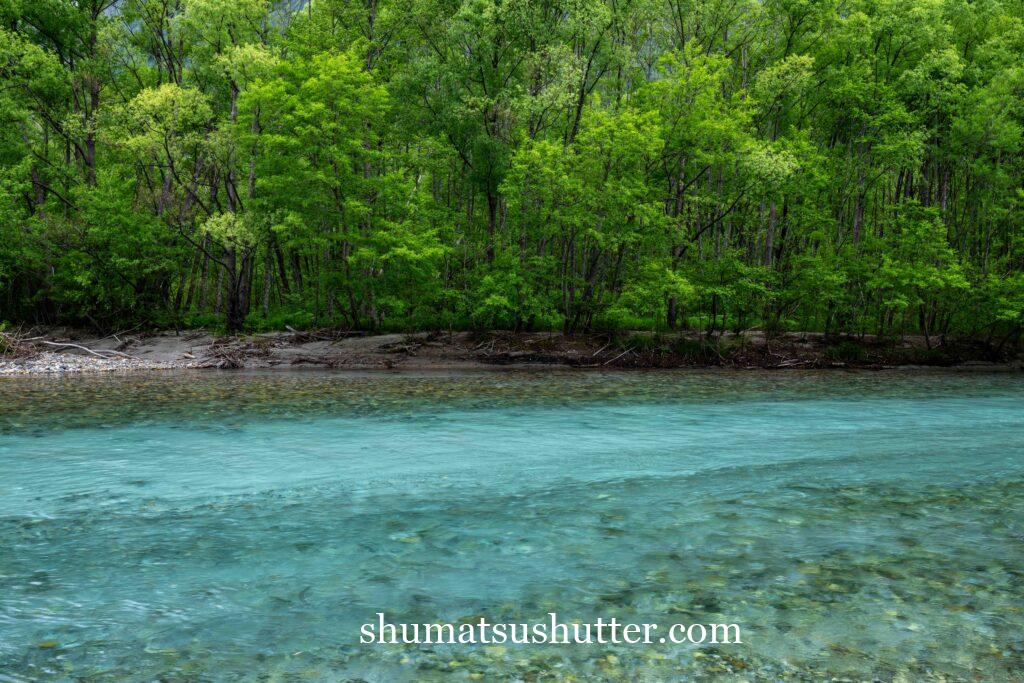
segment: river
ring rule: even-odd
[[[482,373],[178,373],[0,380],[0,680],[569,680],[753,679],[1014,680],[1024,668],[1024,377],[1012,374],[783,372],[509,372]],[[392,622],[534,622],[555,611],[562,620],[739,624],[744,644],[430,646],[359,644],[359,628],[380,611]]]

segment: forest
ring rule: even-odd
[[[1024,322],[1024,1],[1001,0],[0,0],[0,322],[115,328],[132,324],[163,328],[210,326],[228,333],[314,326],[356,330],[502,329],[583,332],[595,330],[822,331],[828,333],[978,337],[1002,344],[1018,342]]]

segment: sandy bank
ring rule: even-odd
[[[694,334],[652,335],[648,334],[563,336],[556,333],[434,333],[367,335],[335,332],[279,332],[221,338],[203,330],[95,336],[62,328],[34,333],[32,340],[19,346],[19,353],[0,357],[0,375],[11,375],[185,369],[292,368],[310,367],[369,370],[411,370],[482,369],[504,367],[561,366],[580,368],[633,368],[722,367],[771,369],[884,368],[942,367],[971,370],[1020,369],[1020,359],[1012,357],[993,358],[990,351],[974,344],[945,345],[931,348],[922,338],[909,337],[896,343],[871,339],[826,340],[821,334],[789,334],[767,339],[756,331],[742,336],[729,335],[710,341]]]

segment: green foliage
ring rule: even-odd
[[[524,327],[550,328],[558,325],[560,319],[557,312],[556,302],[544,288],[536,285],[546,278],[530,276],[544,271],[546,265],[543,260],[533,257],[521,260],[510,254],[503,254],[483,276],[473,290],[471,316],[475,327],[487,329],[520,329]]]
[[[8,320],[109,326],[130,321],[259,330],[330,325],[381,330],[452,328],[663,330],[690,326],[706,333],[803,329],[841,333],[977,335],[997,346],[1018,342],[1024,323],[1024,67],[1024,15],[1019,3],[919,0],[693,2],[675,9],[655,3],[387,0],[362,4],[341,0],[278,3],[267,0],[123,0],[98,13],[84,3],[0,1],[0,310]],[[704,347],[673,353],[711,358]]]
[[[695,298],[696,288],[680,274],[676,272],[666,263],[653,260],[644,264],[634,277],[624,285],[622,293],[609,314],[625,319],[649,319],[652,329],[656,330],[660,321],[665,320],[668,300],[675,299],[678,305],[687,306]]]

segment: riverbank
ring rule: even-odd
[[[638,368],[723,367],[761,369],[822,369],[835,368],[872,369],[926,367],[993,370],[1020,370],[1021,358],[1008,354],[998,355],[982,344],[964,343],[930,344],[922,337],[906,337],[897,341],[872,337],[827,339],[820,333],[791,333],[769,338],[759,332],[708,338],[692,333],[661,334],[579,335],[568,337],[555,333],[467,332],[369,335],[328,331],[287,331],[222,338],[204,330],[114,334],[103,337],[66,329],[50,329],[32,335],[7,336],[6,355],[0,355],[0,375],[51,374],[183,369],[239,369],[292,368],[442,370],[543,366],[582,368]]]

